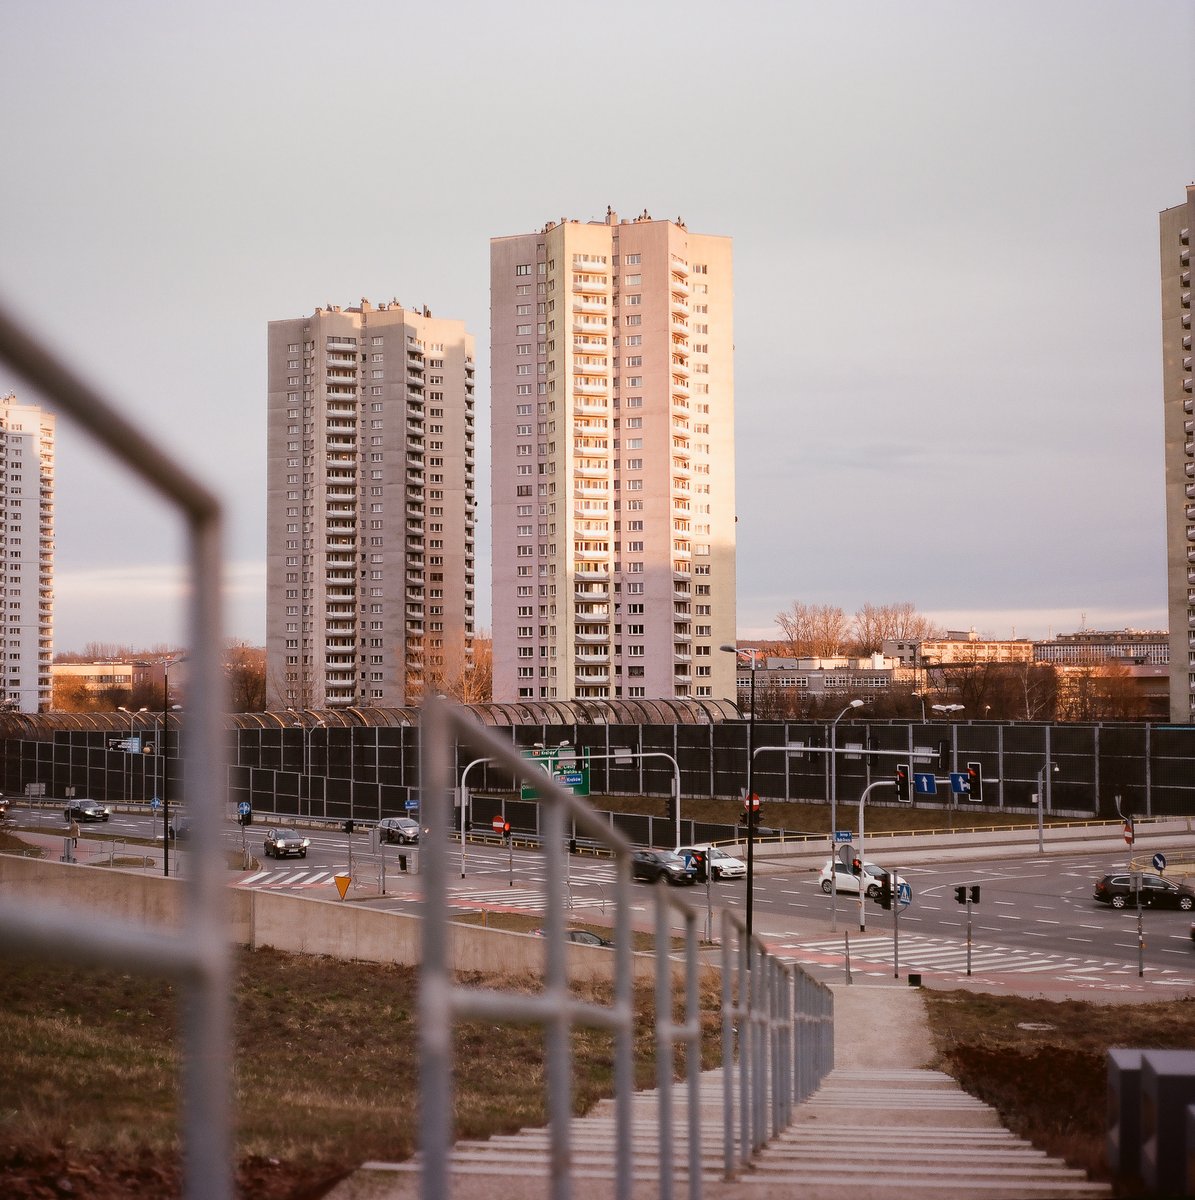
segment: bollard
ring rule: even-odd
[[[407,855],[404,853],[400,853],[398,857],[400,870],[402,872],[407,872],[408,868],[407,861]]]

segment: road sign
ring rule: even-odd
[[[151,799],[151,810],[158,811],[162,806],[161,800],[156,796]]]
[[[343,901],[351,881],[351,875],[343,873],[337,873],[334,878],[340,897]]]
[[[914,790],[916,794],[925,795],[936,795],[937,787],[937,781],[935,775],[931,773],[917,772],[914,775]]]
[[[834,830],[834,839],[835,843],[851,843],[854,833],[850,830]]]
[[[414,811],[418,810],[420,806],[418,800],[409,799],[405,801],[404,807],[406,811]]]
[[[1152,858],[1152,864],[1157,871],[1164,872],[1166,865],[1166,859],[1163,853],[1157,851]]]
[[[503,833],[505,829],[505,821],[502,815],[495,815],[492,820],[492,827],[495,832],[499,833]]]
[[[757,793],[752,793],[749,798],[743,788],[742,797],[744,810],[758,811],[760,808],[760,799]]]
[[[242,801],[238,803],[237,810],[239,815],[248,815],[251,811],[251,803],[247,801]],[[152,803],[156,806],[158,803],[156,797]]]
[[[906,881],[900,881],[897,887],[897,901],[904,907],[910,903],[912,898],[911,886]]]
[[[956,795],[964,795],[969,794],[971,790],[969,773],[964,772],[950,772],[950,784],[952,793]]]

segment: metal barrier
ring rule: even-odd
[[[452,1027],[457,1019],[478,1018],[544,1026],[551,1196],[563,1200],[570,1195],[571,1060],[570,1035],[574,1024],[606,1029],[614,1034],[614,1195],[629,1200],[632,1191],[633,1001],[631,946],[631,843],[587,805],[458,707],[436,696],[425,702],[421,724],[422,795],[428,796],[423,866],[425,878],[420,996],[421,1094],[420,1150],[423,1197],[441,1200],[450,1194]],[[579,1001],[569,991],[563,903],[547,906],[544,987],[537,996],[455,984],[448,962],[448,831],[453,757],[457,741],[491,757],[517,777],[533,781],[545,805],[544,851],[548,895],[566,895],[567,819],[611,849],[615,862],[613,949],[615,960],[613,999],[608,1006]],[[832,1064],[832,995],[797,967],[772,957],[758,938],[747,941],[743,924],[724,912],[722,953],[723,1155],[727,1178],[767,1141],[791,1120],[793,1106],[815,1089]],[[669,1200],[675,1171],[673,1050],[683,1045],[687,1091],[689,1197],[700,1198],[702,1147],[699,911],[667,889],[651,888],[654,903],[659,1196]],[[674,964],[671,922],[676,914],[683,927],[681,1020],[673,1020]],[[739,1124],[734,1123],[737,1074]]]
[[[132,470],[178,512],[185,529],[188,562],[187,629],[189,651],[187,731],[183,770],[194,829],[193,877],[184,884],[187,900],[182,930],[142,929],[83,913],[62,914],[6,896],[0,899],[0,950],[7,954],[124,969],[171,977],[182,985],[184,1189],[189,1200],[228,1200],[233,1190],[229,1067],[231,1042],[229,953],[226,938],[224,871],[220,849],[220,829],[224,805],[226,740],[223,733],[220,608],[222,573],[219,504],[207,489],[145,437],[141,429],[52,355],[0,307],[0,361],[4,361],[86,432],[116,460]]]

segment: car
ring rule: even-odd
[[[706,855],[711,878],[715,880],[726,878],[744,878],[747,873],[746,864],[741,860],[729,854],[718,847],[707,845],[697,845],[699,846],[682,848],[677,851],[681,856],[691,855],[696,850]]]
[[[77,799],[68,801],[64,810],[64,819],[68,822],[76,820],[80,822],[97,821],[108,821],[110,817],[110,812],[106,807],[91,799]]]
[[[381,820],[376,824],[379,842],[405,844],[414,844],[419,841],[420,827],[419,822],[407,817],[389,817]]]
[[[866,882],[864,892],[867,897],[873,898],[879,895],[882,877],[885,872],[884,868],[872,862],[865,861],[862,866],[863,875],[856,876],[849,864],[835,860],[833,865],[836,884],[831,882],[831,863],[827,861],[819,876],[819,885],[824,894],[830,894],[832,890],[842,893],[858,895],[860,890],[860,881],[865,878]],[[904,877],[896,876],[896,886],[905,883]]]
[[[1140,877],[1140,903],[1142,907],[1166,907],[1189,911],[1195,908],[1195,890],[1185,884],[1177,884],[1156,874],[1142,873]],[[1094,886],[1093,899],[1110,905],[1115,908],[1136,907],[1138,899],[1131,874],[1125,873],[1104,875]]]
[[[10,800],[8,797],[0,795],[0,817],[4,817],[7,816],[10,808]]]
[[[632,858],[632,878],[654,883],[663,880],[672,885],[693,885],[696,881],[696,869],[677,852],[646,849],[634,851]]]
[[[264,855],[280,858],[295,854],[304,859],[311,841],[292,828],[274,828],[266,834],[264,845]]]
[[[614,942],[588,930],[578,929],[569,929],[564,932],[564,941],[586,945],[608,947],[613,947]],[[545,929],[539,928],[534,931],[535,935],[543,937],[547,935]]]

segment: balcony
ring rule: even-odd
[[[608,649],[578,649],[575,654],[575,662],[579,665],[601,665],[609,663],[610,657]]]
[[[582,482],[574,484],[574,497],[589,498],[587,497],[600,498],[605,498],[609,496],[609,489],[604,487],[588,486]]]
[[[608,672],[601,672],[599,673],[589,672],[582,674],[579,670],[575,677],[577,689],[599,686],[608,685],[610,677]]]
[[[609,476],[611,472],[611,468],[608,463],[600,464],[588,464],[580,465],[574,468],[574,477],[582,479],[587,478],[605,478]]]
[[[609,397],[604,395],[599,397],[593,397],[577,396],[574,402],[574,410],[579,413],[590,414],[608,414],[610,410]]]
[[[574,392],[581,396],[604,396],[608,389],[607,383],[603,380],[577,378],[574,382]]]
[[[594,581],[606,581],[610,577],[607,570],[599,569],[593,564],[585,562],[579,562],[575,565],[574,578],[577,582]]]
[[[608,275],[610,270],[608,262],[585,259],[574,259],[570,269],[575,273],[582,273]]]
[[[605,602],[609,600],[610,591],[606,583],[589,583],[578,581],[574,591],[574,600],[578,603],[586,603]],[[595,573],[588,577],[605,580],[606,576],[599,576]]]
[[[605,644],[609,642],[609,636],[607,631],[603,628],[590,631],[585,631],[579,630],[575,635],[577,643],[596,644]],[[608,661],[608,649],[606,655],[603,661]]]
[[[600,549],[582,549],[574,547],[573,553],[575,558],[581,562],[591,563],[592,562],[605,562],[610,556],[610,551],[608,546]]]
[[[597,320],[590,318],[588,319],[578,319],[573,322],[572,332],[577,333],[588,333],[607,334],[609,331],[609,326],[606,320]]]
[[[609,316],[609,308],[607,304],[591,300],[575,300],[571,306],[574,313],[587,314],[599,316]]]

